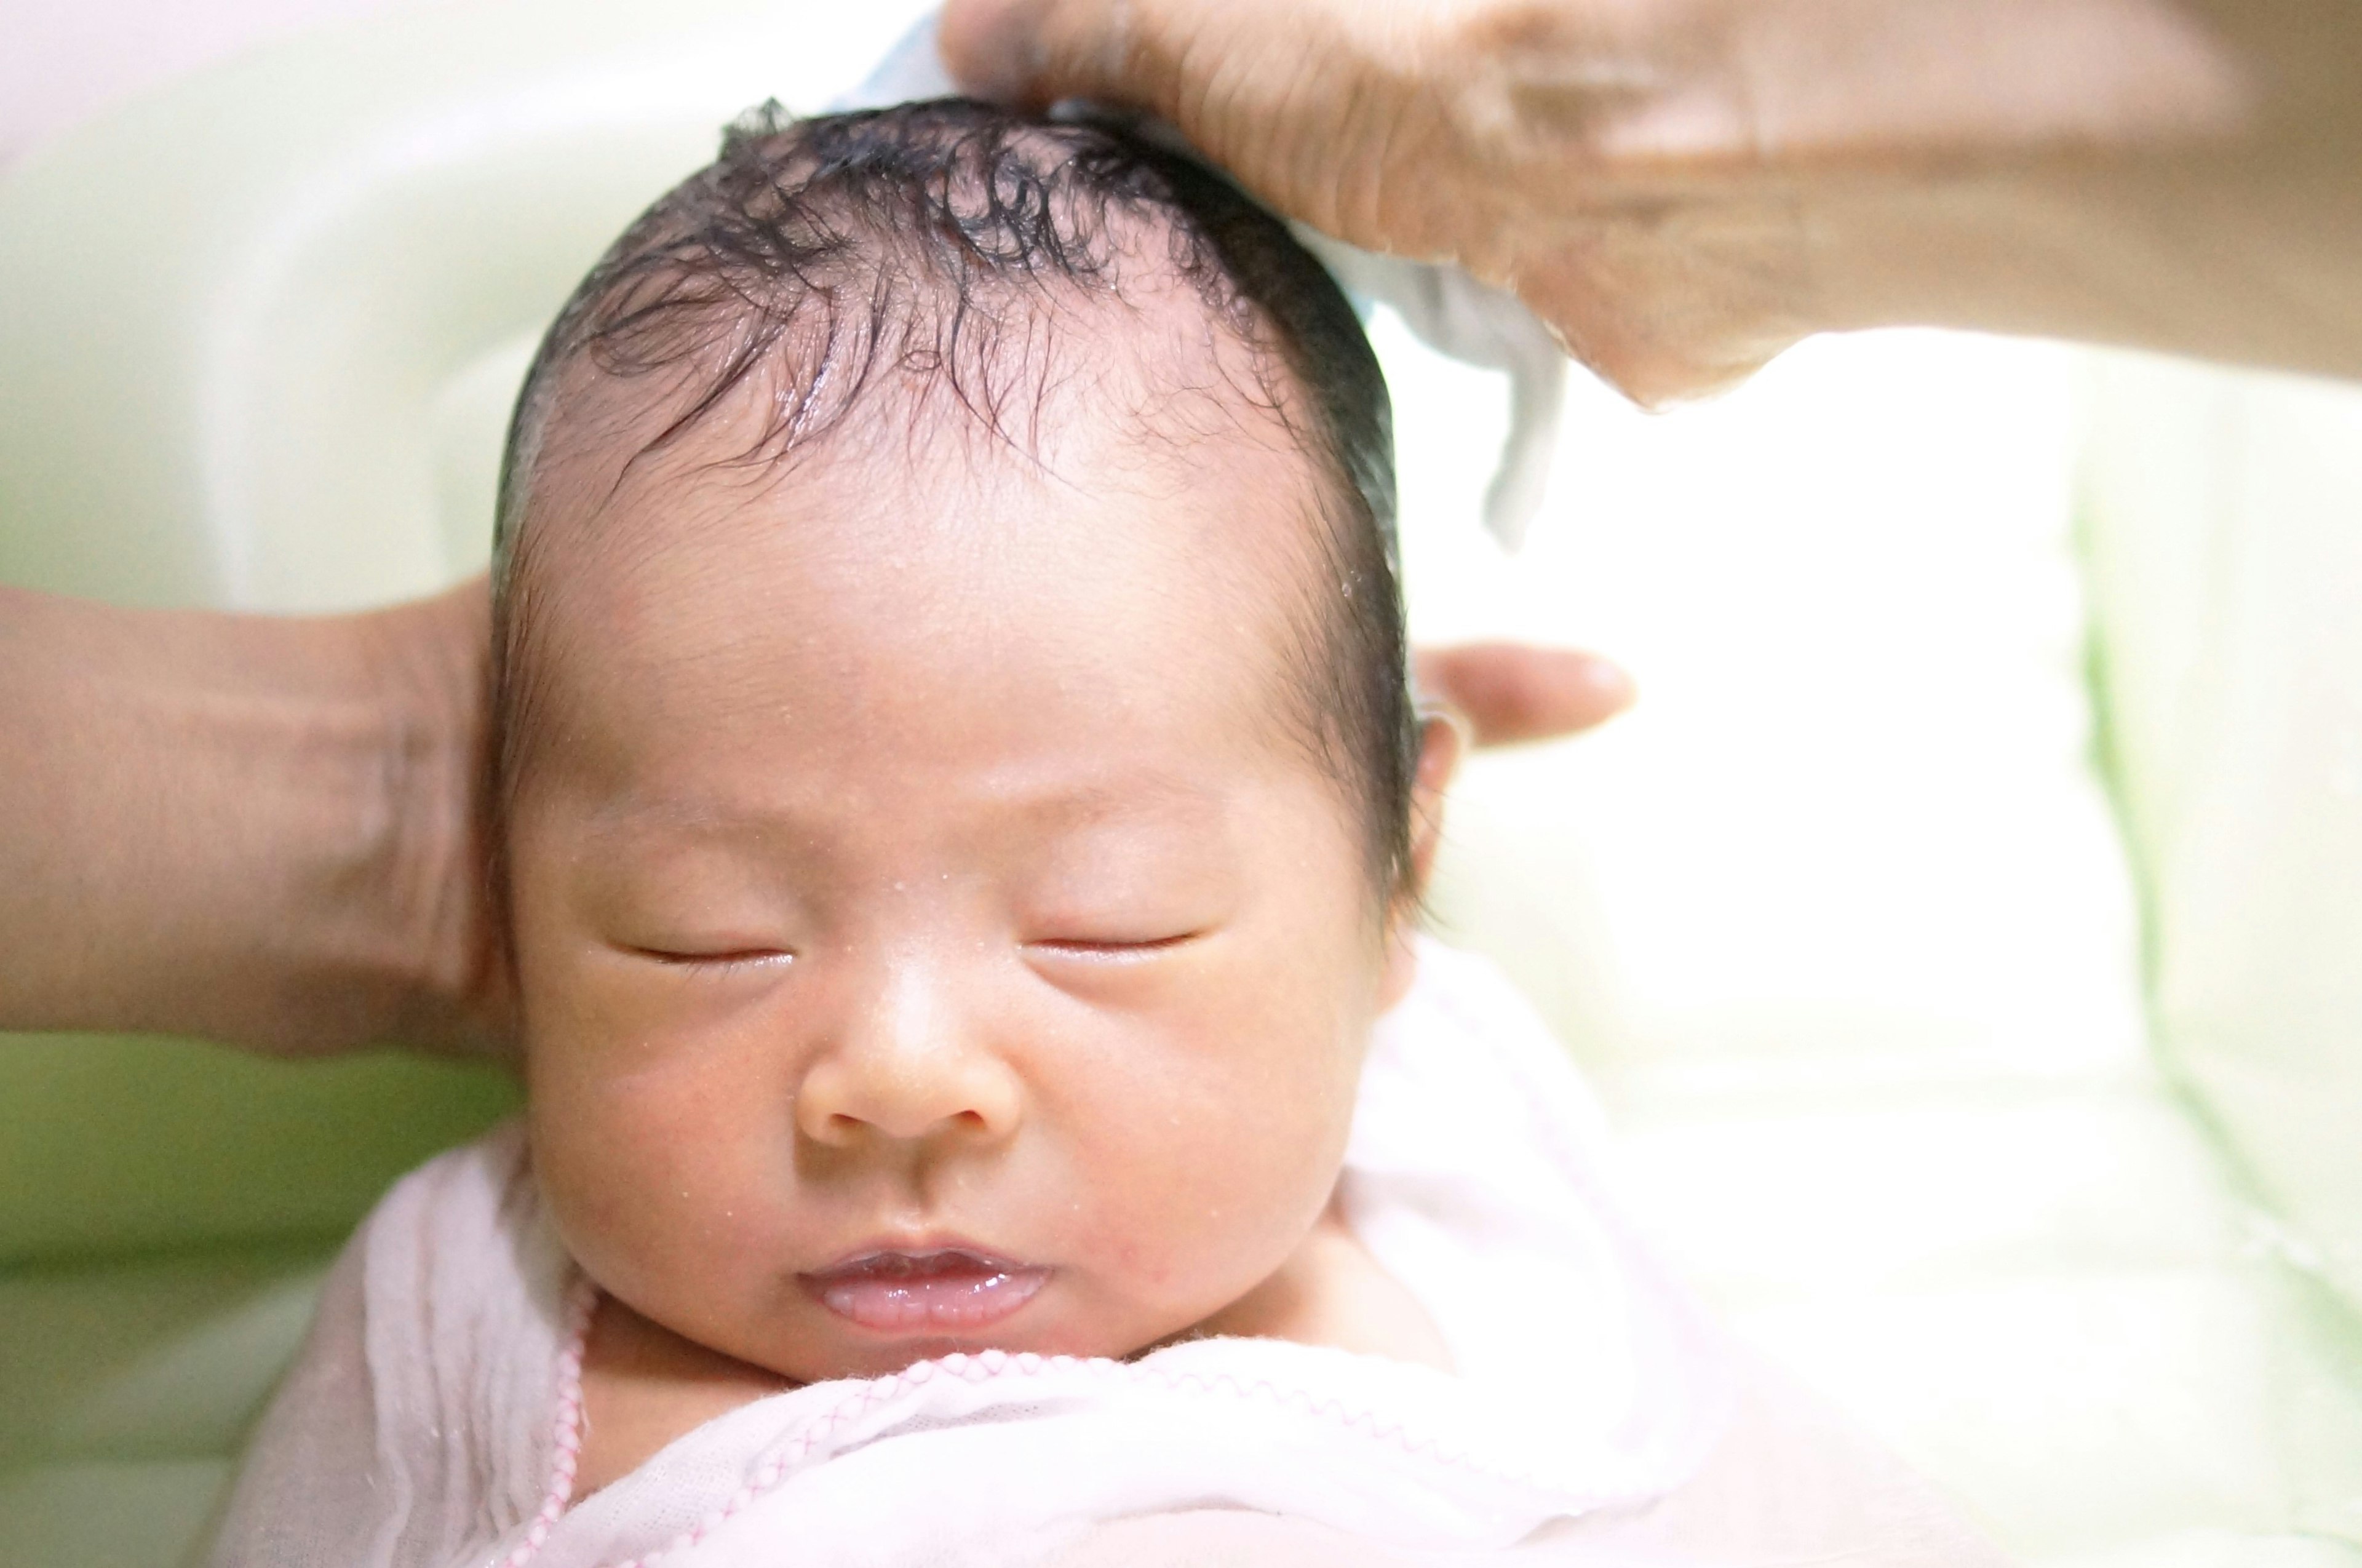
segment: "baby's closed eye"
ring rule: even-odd
[[[1054,843],[1041,863],[1011,884],[1013,933],[1029,956],[1049,961],[1134,962],[1181,953],[1217,938],[1238,916],[1243,889],[1237,867],[1220,851],[1220,829],[1193,822],[1190,832],[1166,824],[1127,832],[1080,832]]]
[[[1028,949],[1050,957],[1107,961],[1137,960],[1169,953],[1200,941],[1212,933],[1207,929],[1180,929],[1161,935],[1142,933],[1120,933],[1086,925],[1070,933],[1039,936],[1027,941]]]
[[[676,967],[727,969],[789,963],[796,956],[791,949],[764,942],[747,942],[726,938],[662,937],[647,943],[627,942],[615,944],[625,955]]]

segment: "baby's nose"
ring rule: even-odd
[[[808,1069],[795,1099],[796,1123],[803,1135],[822,1145],[844,1147],[877,1139],[909,1142],[951,1137],[994,1143],[1013,1133],[1022,1116],[1022,1091],[1017,1075],[979,1033],[966,1011],[953,1003],[944,980],[916,963],[895,966],[844,1014],[836,1040]]]

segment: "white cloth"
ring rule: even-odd
[[[1286,1515],[1415,1552],[1492,1551],[1592,1509],[1648,1503],[1698,1471],[1724,1429],[1735,1397],[1728,1355],[1698,1309],[1628,1236],[1595,1165],[1601,1127],[1586,1091],[1538,1019],[1486,961],[1423,944],[1418,982],[1375,1031],[1341,1187],[1348,1220],[1377,1260],[1426,1307],[1448,1343],[1460,1375],[1331,1349],[1238,1338],[1180,1343],[1128,1363],[993,1356],[922,1364],[892,1377],[812,1385],[751,1403],[693,1431],[569,1511],[553,1485],[575,1273],[545,1220],[516,1128],[434,1160],[397,1186],[359,1233],[333,1275],[305,1351],[256,1435],[212,1557],[227,1568],[445,1568],[526,1561],[539,1568],[601,1568],[654,1558],[692,1568],[798,1562],[943,1567],[1035,1562],[1093,1525],[1165,1511],[1229,1507]]]
[[[1568,362],[1554,334],[1513,294],[1480,282],[1457,267],[1420,262],[1360,249],[1299,223],[1289,224],[1297,237],[1319,258],[1349,296],[1385,304],[1422,340],[1450,357],[1507,374],[1510,393],[1509,431],[1485,502],[1484,522],[1506,549],[1518,548],[1545,495],[1564,399]],[[859,86],[830,105],[834,111],[877,107],[957,94],[937,50],[935,19],[932,13],[901,39]],[[1187,151],[1178,134],[1160,126],[1160,140]]]

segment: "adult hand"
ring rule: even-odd
[[[293,1055],[392,1043],[453,1054],[506,1055],[513,1029],[488,864],[484,790],[490,621],[487,585],[480,577],[439,597],[370,613],[301,619],[128,610],[0,588],[0,1029],[140,1031],[200,1035]],[[1582,654],[1496,644],[1419,654],[1421,689],[1463,715],[1479,744],[1530,739],[1593,726],[1630,702],[1630,682],[1606,662]]]
[[[940,35],[947,64],[973,91],[1033,105],[1070,96],[1124,103],[1161,115],[1271,204],[1342,239],[1387,252],[1452,261],[1520,293],[1594,369],[1644,402],[1702,392],[1742,376],[1804,335],[1827,328],[1917,322],[2114,340],[2358,375],[2362,369],[2362,8],[2345,0],[948,0]]]

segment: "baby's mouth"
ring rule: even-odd
[[[1013,1314],[1037,1293],[1049,1277],[1049,1269],[1013,1264],[959,1248],[939,1248],[922,1251],[881,1250],[799,1276],[825,1308],[863,1328],[882,1332],[971,1331],[995,1324]]]

